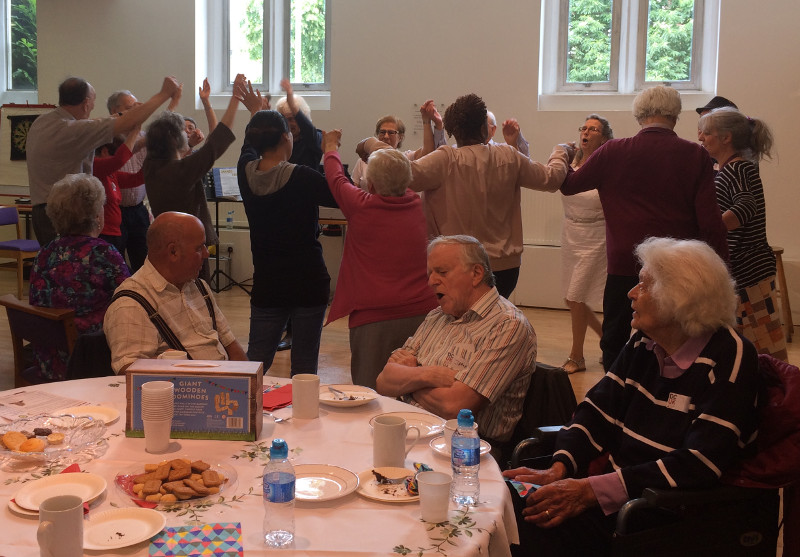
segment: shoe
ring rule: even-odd
[[[292,338],[290,335],[286,335],[279,343],[277,347],[277,351],[281,351],[290,350],[292,346]]]
[[[567,374],[571,374],[577,372],[586,371],[585,358],[580,358],[578,361],[568,357],[567,359],[561,367],[565,370]]]

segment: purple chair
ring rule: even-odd
[[[17,295],[19,299],[23,299],[23,267],[31,263],[24,260],[35,257],[40,248],[38,241],[21,238],[21,232],[19,220],[19,215],[16,207],[2,207],[0,210],[0,226],[15,225],[17,240],[0,241],[0,258],[14,259],[13,262],[0,264],[0,270],[16,271],[17,275],[17,279],[18,291]]]
[[[38,367],[33,365],[28,348],[34,348],[38,345],[51,346],[64,351],[71,355],[78,335],[74,321],[75,313],[73,309],[59,309],[32,306],[25,301],[20,301],[11,294],[0,297],[0,305],[5,306],[7,312],[14,354],[14,380],[15,388],[43,382],[38,376]],[[24,341],[28,341],[29,345],[25,346]]]

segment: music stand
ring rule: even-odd
[[[215,231],[219,240],[219,202],[242,202],[236,176],[236,168],[214,168],[207,174],[206,178],[209,183],[206,188],[206,197],[215,203]],[[215,262],[215,268],[210,278],[213,290],[218,293],[223,290],[228,290],[235,286],[240,288],[250,296],[251,293],[244,284],[235,280],[231,275],[220,269],[220,245],[218,239],[214,256]],[[224,288],[220,288],[220,276],[227,278],[229,283]]]

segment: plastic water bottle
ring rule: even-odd
[[[451,498],[460,506],[478,504],[480,487],[478,475],[480,466],[480,439],[474,427],[474,418],[470,409],[461,409],[458,415],[458,426],[452,437],[451,462],[452,462],[453,480],[451,490]]]
[[[233,229],[234,227],[234,216],[235,212],[236,211],[232,210],[227,212],[226,223],[226,228],[229,229]]]
[[[295,475],[293,466],[288,460],[288,447],[286,441],[282,439],[273,439],[270,451],[270,460],[264,468],[263,483],[264,518],[263,529],[266,545],[275,548],[281,548],[291,546],[294,536]]]

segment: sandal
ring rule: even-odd
[[[586,371],[585,358],[580,358],[578,361],[568,357],[567,359],[561,367],[565,370],[567,374],[571,374],[577,372]]]

